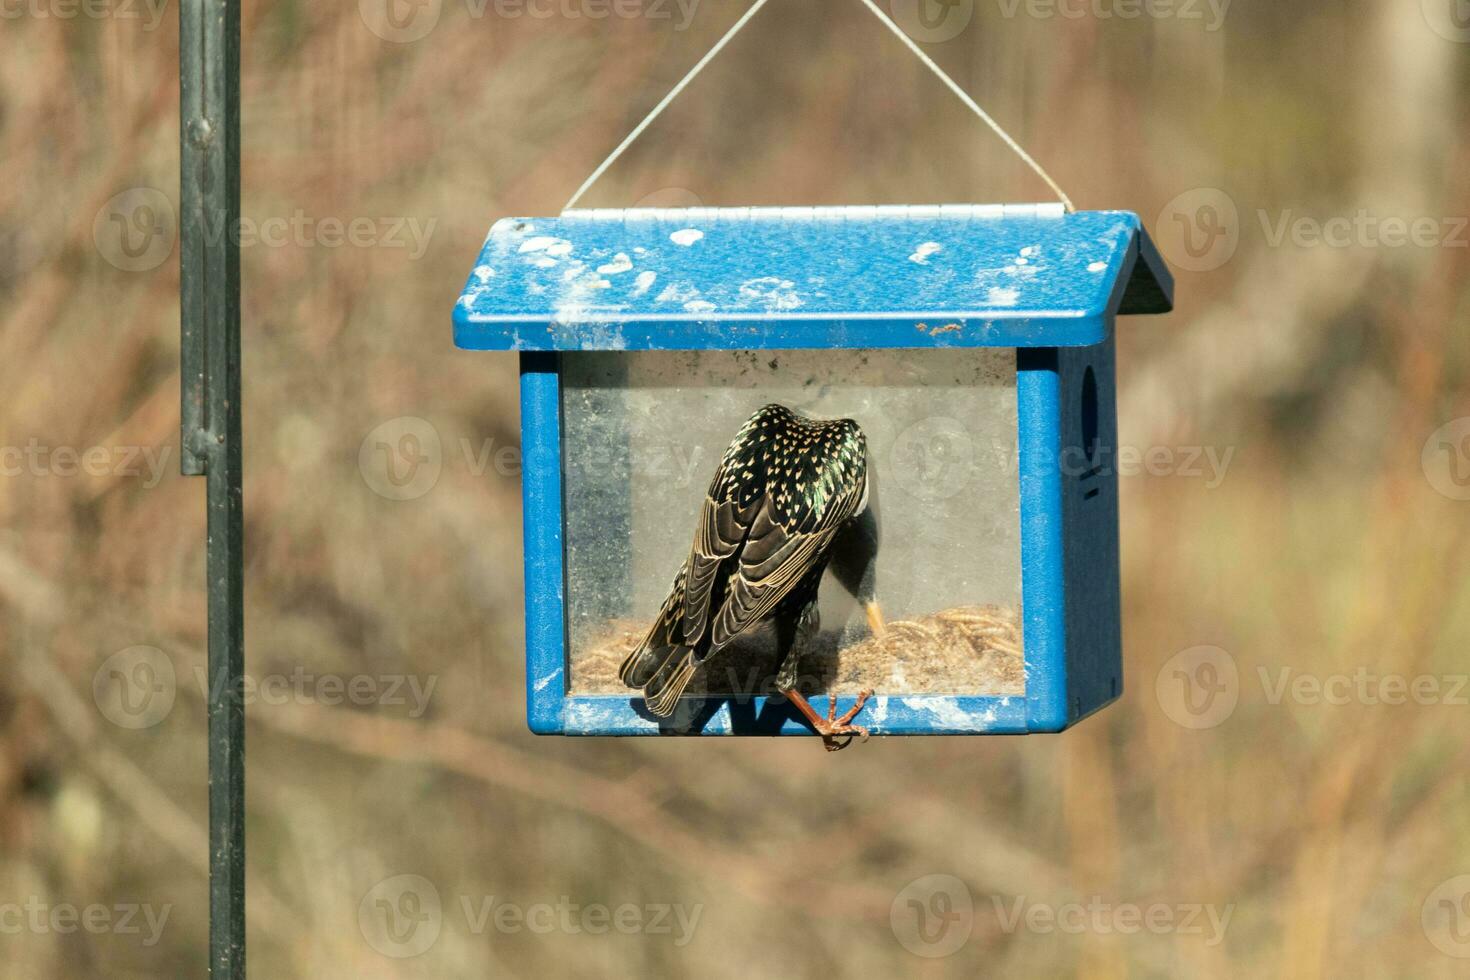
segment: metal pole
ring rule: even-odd
[[[207,512],[209,840],[210,846],[210,973],[216,978],[245,978],[245,878],[243,660],[243,546],[240,384],[240,278],[237,228],[240,208],[239,125],[239,0],[182,0],[180,7],[181,162],[181,473],[206,476]]]

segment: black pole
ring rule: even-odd
[[[207,511],[209,837],[210,849],[210,973],[216,978],[245,978],[245,880],[243,658],[243,546],[240,384],[240,277],[237,229],[240,209],[239,125],[239,67],[240,25],[238,0],[182,0],[180,10],[181,136],[181,472],[186,475],[206,475]]]

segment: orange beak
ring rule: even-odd
[[[867,621],[871,632],[874,637],[882,637],[886,632],[886,625],[880,608],[876,599],[869,599],[864,605]]]

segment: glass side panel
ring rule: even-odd
[[[838,570],[864,567],[847,538],[819,588],[820,629],[800,662],[801,689],[808,693],[873,689],[880,694],[1023,694],[1015,351],[1007,347],[945,350],[729,352],[588,352],[563,355],[563,402],[569,669],[571,693],[630,693],[617,678],[620,662],[642,640],[690,550],[701,505],[725,449],[750,414],[773,401],[811,418],[852,418],[861,425],[868,447],[869,505],[879,533],[870,587],[881,615],[881,627],[859,599],[865,580]],[[780,630],[767,623],[708,658],[688,689],[689,694],[768,693],[779,666]]]

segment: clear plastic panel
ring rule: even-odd
[[[715,468],[738,428],[759,407],[775,401],[812,418],[855,418],[867,435],[871,501],[879,530],[875,595],[887,625],[875,636],[858,598],[828,571],[820,590],[821,633],[800,668],[803,691],[1019,695],[1025,690],[1020,609],[1021,591],[1015,350],[1008,347],[942,350],[742,351],[574,353],[563,355],[563,395],[569,662],[572,693],[629,693],[616,676],[623,657],[642,639],[691,546],[697,516]],[[690,695],[768,692],[778,666],[775,631],[765,628],[712,657],[688,690]]]

